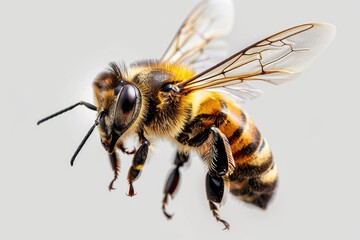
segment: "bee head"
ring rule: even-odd
[[[117,141],[134,123],[139,115],[141,103],[141,95],[137,87],[129,82],[125,81],[122,75],[119,67],[115,64],[110,64],[110,70],[102,73],[94,80],[94,88],[95,98],[98,104],[99,122],[98,128],[101,138],[101,142],[105,149],[109,152],[113,151]]]

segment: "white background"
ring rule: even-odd
[[[297,81],[285,86],[261,86],[265,93],[261,98],[243,106],[257,124],[272,148],[279,169],[280,179],[277,195],[267,211],[262,211],[244,204],[229,196],[227,203],[221,210],[221,216],[231,224],[231,231],[222,231],[222,225],[213,220],[206,200],[204,182],[204,169],[199,159],[193,159],[189,167],[184,169],[181,188],[174,201],[170,202],[169,211],[177,213],[172,221],[166,220],[161,211],[162,189],[173,160],[174,148],[164,140],[156,143],[141,177],[135,184],[137,195],[132,198],[127,197],[126,172],[132,160],[123,157],[121,175],[115,192],[108,192],[107,186],[112,176],[106,153],[100,144],[96,130],[79,155],[74,167],[70,167],[69,160],[95,118],[95,113],[81,107],[38,127],[35,122],[45,116],[80,100],[92,101],[91,83],[97,73],[103,70],[109,61],[124,61],[128,63],[140,59],[160,57],[185,17],[198,1],[185,0],[179,1],[156,0],[110,1],[21,1],[0,1],[0,66],[1,98],[0,223],[0,239],[189,239],[359,239],[360,216],[359,171],[359,76],[358,71],[359,15],[355,0],[332,1],[318,0],[235,1],[236,22],[229,39],[231,54],[273,33],[298,24],[310,22],[328,22],[337,26],[337,34],[331,45]]]

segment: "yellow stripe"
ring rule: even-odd
[[[142,170],[143,166],[143,164],[141,164],[134,167],[136,168],[134,169],[138,170]]]
[[[261,181],[261,182],[266,183],[271,183],[276,181],[277,179],[277,166],[275,165],[274,164],[273,168],[268,171],[260,177]]]

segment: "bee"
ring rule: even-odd
[[[225,196],[228,192],[245,202],[265,210],[276,189],[278,172],[269,145],[245,111],[241,109],[240,104],[260,96],[262,92],[248,84],[257,81],[278,85],[291,81],[303,70],[329,45],[335,34],[335,27],[329,24],[319,23],[302,24],[285,30],[259,41],[204,70],[200,70],[216,57],[216,49],[221,50],[221,38],[229,33],[233,24],[233,4],[231,0],[210,0],[201,2],[186,19],[162,57],[157,60],[138,61],[127,68],[111,62],[108,69],[98,75],[93,82],[95,105],[82,101],[40,120],[39,124],[74,108],[81,105],[97,112],[96,120],[76,150],[71,160],[71,165],[93,130],[97,127],[100,135],[101,142],[108,154],[114,175],[109,185],[110,190],[114,189],[113,185],[119,176],[120,162],[118,151],[134,155],[127,177],[129,185],[128,196],[134,196],[135,192],[133,184],[139,177],[147,158],[151,142],[147,139],[159,137],[169,139],[177,148],[174,166],[167,179],[163,193],[162,210],[167,218],[173,217],[166,210],[169,200],[178,188],[180,177],[180,170],[188,160],[191,152],[196,152],[204,162],[207,170],[205,181],[207,199],[213,216],[228,229],[230,225],[220,217],[219,208],[224,202]],[[136,150],[129,151],[124,147],[123,140],[132,135],[138,136],[139,146]]]

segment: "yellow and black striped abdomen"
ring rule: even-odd
[[[232,101],[217,93],[212,92],[200,95],[198,108],[195,112],[195,118],[202,119],[201,124],[204,128],[214,125],[226,136],[230,145],[235,167],[233,172],[228,176],[230,181],[230,192],[241,200],[255,205],[261,208],[265,209],[271,198],[275,189],[277,180],[277,170],[273,160],[272,154],[267,142],[262,136],[255,125],[244,111]]]
[[[266,141],[262,136],[253,122],[249,119],[248,115],[237,106],[230,101],[225,101],[226,107],[226,120],[218,127],[227,138],[231,147],[235,165],[234,172],[229,176],[230,182],[230,192],[244,201],[265,209],[275,189],[277,180],[277,170],[273,160],[271,151]]]

